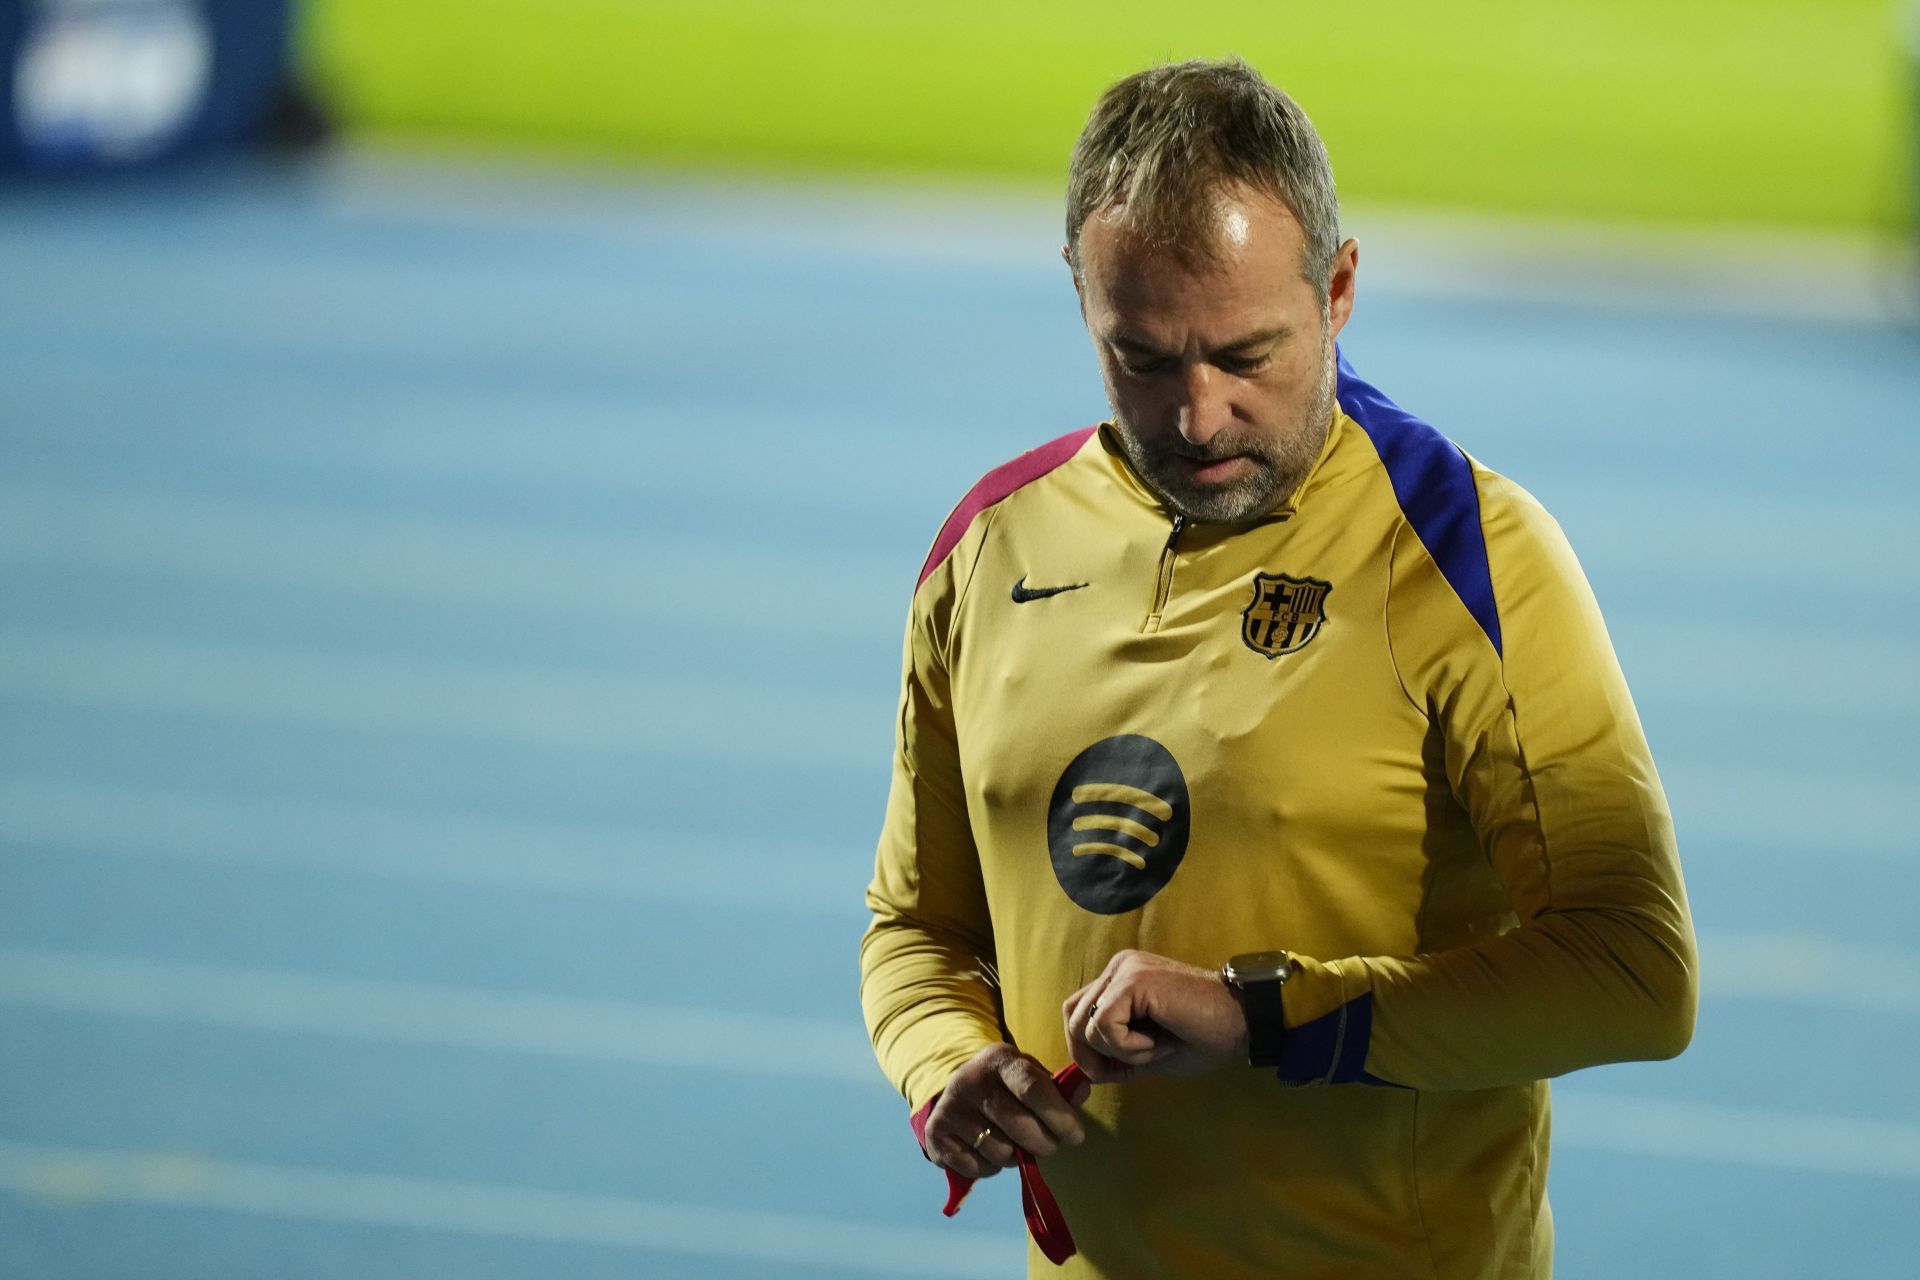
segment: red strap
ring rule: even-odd
[[[1021,1149],[1018,1154],[1023,1208],[1030,1233],[1044,1257],[1059,1266],[1078,1251],[1062,1213],[1041,1172],[1035,1157]],[[949,1194],[942,1214],[951,1217],[957,1213],[975,1180],[947,1167],[946,1172]],[[1088,1079],[1077,1064],[1070,1064],[1053,1074],[1053,1079],[1063,1095],[1070,1096]],[[924,1119],[917,1117],[916,1134],[923,1137]]]
[[[1033,1156],[1022,1151],[1019,1158],[1023,1208],[1031,1236],[1044,1256],[1057,1267],[1073,1256],[1077,1250],[1072,1234],[1056,1201],[1046,1183]]]

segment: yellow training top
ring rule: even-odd
[[[1251,526],[1183,525],[1141,484],[1105,427],[1056,440],[989,474],[956,509],[935,543],[910,609],[894,775],[861,950],[863,1008],[882,1067],[912,1107],[922,1107],[979,1048],[1006,1038],[1053,1068],[1067,1062],[1061,1002],[1128,947],[1214,968],[1237,952],[1292,951],[1282,1066],[1096,1087],[1086,1109],[1088,1139],[1043,1166],[1082,1252],[1060,1269],[1031,1254],[1033,1276],[1200,1279],[1549,1276],[1548,1077],[1602,1062],[1676,1055],[1692,1034],[1697,985],[1694,941],[1664,796],[1597,606],[1561,531],[1536,501],[1362,382],[1342,357],[1335,418],[1321,457],[1293,500]]]

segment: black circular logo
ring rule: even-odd
[[[1176,760],[1164,746],[1142,735],[1118,735],[1093,744],[1070,762],[1054,789],[1049,806],[1048,837],[1051,862],[1060,886],[1077,905],[1097,914],[1115,915],[1139,909],[1170,881],[1186,853],[1190,835],[1190,804],[1187,786]]]

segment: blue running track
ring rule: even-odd
[[[1104,412],[1047,216],[939,201],[354,161],[305,171],[207,170],[143,184],[0,192],[0,1278],[43,1278],[996,1277],[1020,1272],[1018,1197],[999,1178],[950,1223],[858,1023],[855,951],[887,772],[901,621],[919,560],[948,506],[989,466]],[[1563,1277],[1787,1278],[1908,1275],[1920,1250],[1920,941],[1920,507],[1920,345],[1883,322],[1729,313],[1684,296],[1644,305],[1400,289],[1363,271],[1360,311],[1343,345],[1365,375],[1541,497],[1567,527],[1606,610],[1671,794],[1705,956],[1706,998],[1695,1046],[1677,1063],[1597,1069],[1558,1083],[1553,1188]]]

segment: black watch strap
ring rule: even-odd
[[[1279,1065],[1284,1037],[1284,1022],[1281,980],[1269,980],[1247,982],[1239,987],[1249,1031],[1249,1064],[1256,1067],[1271,1067]]]

